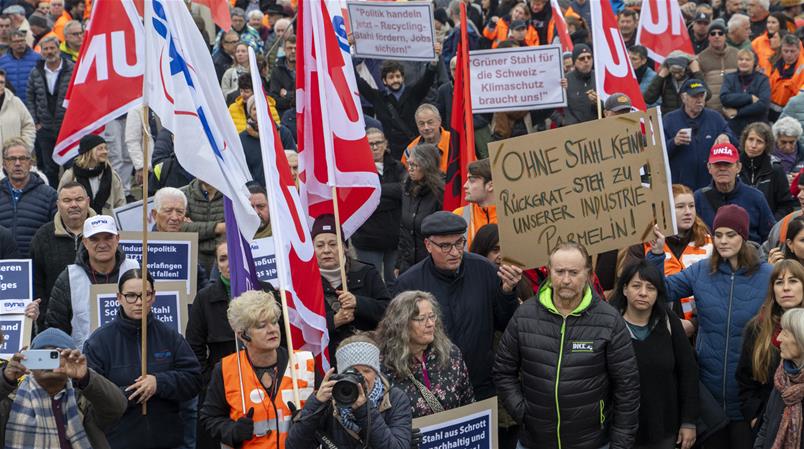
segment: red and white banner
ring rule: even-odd
[[[677,1],[673,0],[643,0],[639,24],[637,31],[636,43],[645,47],[648,51],[649,56],[658,63],[662,63],[671,51],[680,50],[692,55],[694,51],[684,19]]]
[[[341,49],[326,3],[316,0],[299,1],[297,45],[298,51],[296,70],[297,126],[299,157],[299,184],[302,204],[310,219],[326,214],[333,214],[332,188],[336,187],[340,222],[345,238],[349,238],[370,216],[379,204],[380,194],[379,180],[365,133],[365,127],[350,56]]]
[[[568,28],[561,8],[557,0],[551,0],[551,5],[557,33],[562,47],[562,51],[567,52],[572,52],[574,47],[570,36],[568,32]]]
[[[83,136],[100,130],[109,122],[142,104],[144,64],[143,23],[132,0],[94,0],[91,24],[84,37],[80,57],[74,69],[64,104],[66,110],[53,155],[53,160],[62,165],[77,155],[78,143]],[[77,103],[78,107],[68,108],[69,103]]]
[[[632,105],[635,109],[645,111],[646,106],[629,58],[626,47],[617,25],[617,20],[609,1],[591,1],[590,5],[594,47],[593,51],[596,88],[600,101],[604,101],[610,96],[616,93],[624,93],[631,99]]]

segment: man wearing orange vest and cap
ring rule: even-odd
[[[465,197],[468,204],[453,211],[456,215],[461,215],[468,224],[466,233],[467,247],[470,247],[476,233],[482,226],[492,223],[497,223],[497,219],[494,190],[489,158],[469,162],[468,167],[469,175],[464,185]]]

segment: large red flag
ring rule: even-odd
[[[365,133],[365,127],[353,67],[349,56],[340,46],[325,2],[318,0],[299,1],[297,45],[299,49],[296,66],[297,127],[299,160],[299,185],[302,204],[311,219],[333,212],[332,188],[336,186],[340,222],[346,239],[371,216],[379,203],[380,195],[380,183]]]
[[[562,47],[562,51],[567,52],[572,52],[574,48],[563,13],[557,0],[551,0],[551,5],[557,33]]]
[[[671,51],[681,50],[691,55],[695,53],[678,2],[674,0],[643,0],[642,5],[639,24],[637,32],[636,43],[644,46],[648,51],[649,56],[658,63],[662,63]]]
[[[596,88],[601,101],[605,101],[610,96],[615,93],[624,93],[630,98],[634,108],[644,111],[646,107],[639,85],[637,81],[622,37],[618,29],[616,17],[613,12],[610,1],[591,1],[590,5],[594,47],[593,51]]]
[[[142,21],[132,0],[94,0],[91,24],[84,37],[80,57],[75,66],[64,103],[66,110],[53,155],[54,162],[62,165],[77,155],[77,147],[81,137],[99,130],[109,122],[142,104],[144,61],[143,38],[144,34]],[[68,108],[69,103],[75,103],[78,107]]]
[[[467,165],[476,159],[475,150],[474,130],[472,114],[469,72],[469,53],[466,11],[466,5],[462,1],[460,5],[461,11],[461,36],[457,48],[457,55],[450,123],[450,144],[443,203],[443,210],[452,211],[466,204],[463,188],[467,178],[468,172]]]

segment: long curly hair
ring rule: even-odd
[[[440,170],[440,150],[434,145],[424,143],[412,148],[408,160],[416,163],[422,171],[423,177],[420,181],[414,182],[408,178],[407,179],[413,183],[412,192],[417,196],[423,188],[427,188],[438,198],[442,197],[444,190],[444,178]]]
[[[428,348],[434,353],[438,365],[443,368],[447,365],[452,345],[444,330],[441,312],[438,302],[431,293],[417,290],[401,292],[389,304],[384,317],[378,325],[375,335],[375,340],[379,343],[383,365],[396,376],[402,378],[412,374],[410,368],[412,354],[410,350],[410,328],[413,318],[420,314],[419,304],[425,301],[429,302],[436,316],[434,339]]]

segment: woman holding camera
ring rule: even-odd
[[[374,341],[365,335],[356,335],[343,340],[335,355],[340,374],[334,377],[334,368],[327,372],[318,391],[310,396],[300,413],[296,418],[288,434],[287,447],[295,449],[312,449],[321,445],[343,449],[360,448],[387,449],[410,449],[412,434],[411,425],[412,419],[410,403],[405,392],[391,385],[380,372],[380,349]]]
[[[383,368],[389,379],[395,386],[405,391],[411,403],[413,417],[419,417],[459,407],[474,402],[474,393],[460,349],[452,343],[446,335],[440,317],[440,307],[432,294],[422,291],[407,291],[400,294],[391,301],[384,318],[378,326],[376,338],[380,345],[383,361]]]
[[[264,291],[247,291],[231,301],[227,311],[229,324],[245,349],[225,357],[215,365],[200,414],[200,422],[214,439],[229,447],[256,448],[284,448],[292,413],[286,401],[292,397],[293,385],[288,351],[280,345],[280,309],[273,297]],[[304,398],[311,393],[315,380],[313,355],[306,351],[295,351],[296,372],[300,397]]]

